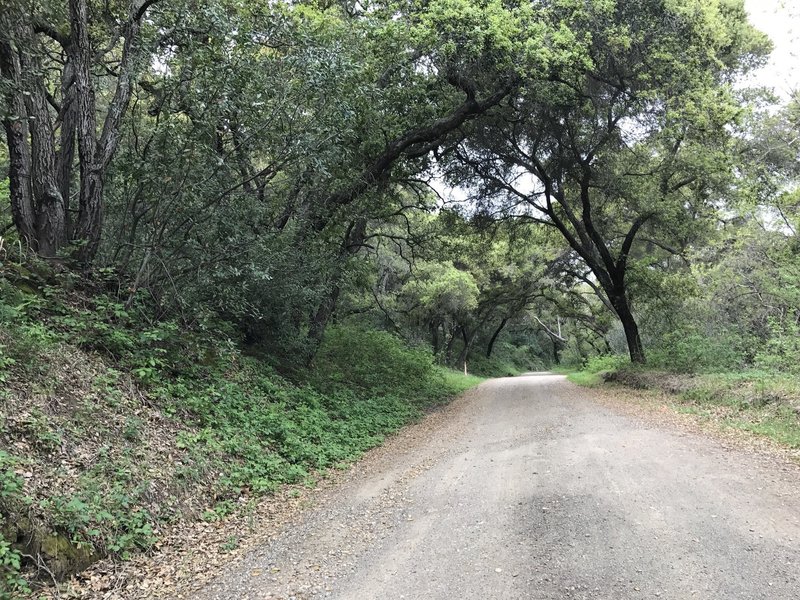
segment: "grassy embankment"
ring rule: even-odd
[[[0,594],[0,599],[13,598],[29,590],[31,577],[58,577],[82,568],[102,556],[125,557],[152,547],[164,528],[190,520],[215,520],[242,509],[285,484],[313,481],[328,469],[341,467],[430,409],[481,381],[436,366],[429,352],[409,347],[390,334],[351,327],[332,327],[311,369],[294,369],[291,380],[279,374],[266,357],[249,353],[221,323],[199,321],[190,329],[171,322],[147,322],[144,314],[101,293],[63,292],[69,281],[54,287],[20,285],[20,280],[36,278],[27,271],[11,285],[0,277]]]
[[[768,438],[782,445],[796,449],[800,449],[800,380],[791,374],[762,370],[748,370],[740,372],[678,373],[633,367],[622,357],[603,357],[589,362],[581,369],[563,369],[569,380],[582,386],[621,385],[656,394],[677,412],[695,415],[699,420],[712,423],[721,428],[742,430]]]

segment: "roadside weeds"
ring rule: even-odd
[[[800,466],[800,417],[796,412],[791,397],[767,402],[747,401],[748,391],[758,387],[756,383],[740,387],[737,395],[728,392],[712,378],[649,373],[646,377],[633,379],[629,375],[620,378],[615,375],[580,372],[576,376],[570,372],[568,379],[578,386],[591,388],[595,400],[625,414],[662,425],[672,426],[684,431],[713,437],[726,446],[776,456]]]

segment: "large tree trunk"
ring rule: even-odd
[[[429,324],[429,329],[431,337],[431,342],[432,350],[434,358],[438,358],[441,350],[441,342],[439,334],[439,323],[432,320]]]
[[[43,80],[38,75],[42,70],[38,60],[35,35],[30,25],[15,25],[3,18],[0,26],[17,38],[0,40],[0,70],[4,79],[11,83],[7,99],[12,112],[4,120],[10,162],[9,175],[13,219],[21,238],[42,256],[53,257],[65,240],[65,205],[56,179],[55,150],[53,125]]]
[[[27,135],[27,128],[23,119],[17,120],[4,119],[4,128],[6,132],[9,150],[9,172],[11,209],[13,222],[22,241],[33,247],[36,243],[35,217],[30,186],[30,157],[26,141]]]
[[[627,298],[623,295],[619,295],[611,298],[612,303],[623,327],[630,356],[631,362],[639,364],[644,364],[646,360],[637,324],[630,308]]]
[[[355,221],[351,222],[346,232],[339,250],[337,263],[334,267],[334,272],[330,283],[330,287],[311,317],[308,336],[311,347],[308,363],[312,361],[323,339],[326,328],[335,311],[341,291],[341,281],[348,258],[356,254],[365,240],[367,223],[366,218],[360,218]]]
[[[90,264],[98,252],[102,231],[104,173],[94,164],[85,165],[81,162],[81,181],[80,200],[77,225],[74,234],[74,240],[81,242],[76,252],[76,258],[84,264]]]
[[[474,337],[475,337],[475,333],[470,335],[466,327],[462,325],[461,329],[463,346],[456,364],[466,372],[467,368],[466,364]]]
[[[560,357],[560,344],[558,340],[551,336],[548,336],[552,344],[552,354],[553,360],[555,365],[560,365],[561,362]]]
[[[452,358],[455,341],[459,332],[459,328],[454,326],[451,330],[450,334],[445,350],[445,365],[452,365]]]
[[[97,154],[104,152],[97,144],[97,125],[95,107],[95,92],[91,79],[91,59],[92,51],[88,28],[89,13],[86,0],[70,0],[71,30],[70,54],[74,68],[74,78],[75,96],[77,100],[76,121],[80,174],[80,188],[78,218],[73,236],[76,241],[80,242],[76,252],[77,258],[84,263],[90,263],[98,247],[101,223],[102,184],[103,180],[97,160]]]
[[[317,308],[312,316],[309,328],[308,338],[311,343],[312,348],[309,362],[312,360],[323,339],[326,329],[335,310],[341,291],[339,283],[334,283]]]
[[[499,335],[505,326],[508,320],[507,318],[503,318],[498,326],[494,332],[487,346],[486,355],[486,359],[490,358],[493,350],[494,345]]]
[[[11,210],[13,222],[22,241],[35,249],[36,243],[36,220],[31,183],[31,156],[28,141],[29,132],[28,123],[28,116],[21,91],[22,83],[21,67],[17,53],[9,40],[0,38],[0,75],[12,83],[13,88],[8,92],[6,100],[11,111],[3,119],[9,154],[9,170]],[[0,28],[10,31],[12,26],[6,18],[0,18]]]
[[[15,97],[12,103],[13,116],[6,117],[3,121],[8,145],[9,157],[9,172],[11,209],[13,222],[23,242],[35,248],[36,241],[35,214],[30,183],[31,175],[31,159],[27,141],[28,135],[27,118],[21,98]],[[0,54],[4,55],[3,44],[0,44]]]
[[[67,239],[71,239],[73,234],[72,218],[70,212],[70,198],[72,178],[72,172],[75,154],[76,129],[77,125],[77,103],[75,97],[75,89],[73,85],[74,71],[72,60],[68,57],[62,77],[62,120],[60,130],[60,145],[57,164],[57,172],[58,182],[65,209],[65,230]]]
[[[99,139],[92,68],[94,54],[89,33],[91,18],[88,0],[69,0],[70,33],[66,35],[56,27],[40,23],[29,16],[15,17],[10,13],[0,15],[0,75],[11,84],[6,99],[11,111],[3,120],[9,151],[9,174],[12,215],[20,237],[42,256],[52,257],[69,241],[78,241],[77,256],[83,263],[90,263],[98,251],[102,227],[103,188],[107,169],[118,146],[122,120],[127,108],[136,71],[141,21],[147,9],[158,0],[131,0],[128,4],[128,14],[120,33],[123,43],[114,95],[108,106]],[[45,51],[38,37],[42,33],[62,46],[68,56],[61,75],[61,103],[47,95],[50,91],[42,74],[44,65],[40,64]],[[77,138],[80,168],[80,191],[77,224],[72,228],[68,209],[75,143]],[[50,103],[59,110],[58,120],[54,121]],[[60,148],[56,150],[56,131],[60,126]]]
[[[579,181],[580,189],[580,200],[571,204],[563,191],[563,181],[559,178],[551,178],[537,167],[537,174],[545,185],[546,208],[538,208],[549,216],[551,224],[560,231],[569,245],[585,262],[594,275],[623,326],[632,363],[645,363],[645,357],[637,325],[631,311],[626,291],[625,279],[628,257],[639,230],[654,215],[650,213],[641,215],[634,220],[624,238],[616,259],[612,253],[605,238],[595,226],[592,215],[591,191],[593,174],[589,163],[581,158],[578,162],[582,165],[583,171]],[[554,208],[554,199],[560,210]],[[579,207],[580,213],[576,212],[575,207]]]
[[[53,257],[65,241],[66,214],[64,201],[59,188],[56,175],[56,156],[53,125],[42,79],[32,79],[24,98],[29,119],[31,151],[31,176],[36,216],[36,250],[43,257]],[[41,71],[41,66],[35,58],[35,54],[24,51],[20,53],[20,64],[24,73],[35,73]]]
[[[89,12],[87,0],[70,0],[71,22],[71,36],[74,66],[74,83],[78,100],[76,124],[80,162],[81,191],[77,225],[74,238],[81,243],[77,251],[77,258],[85,263],[92,262],[98,250],[102,233],[103,213],[103,195],[106,172],[119,144],[122,122],[130,100],[135,79],[140,42],[141,21],[148,7],[158,0],[133,0],[129,3],[127,21],[123,30],[124,40],[114,95],[107,109],[101,132],[98,140],[95,110],[95,92],[91,79],[92,48],[89,33]]]

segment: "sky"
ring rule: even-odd
[[[768,64],[753,76],[753,84],[772,87],[785,101],[793,90],[800,90],[800,0],[745,0],[745,6],[752,24],[771,38],[775,47]]]

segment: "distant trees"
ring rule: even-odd
[[[407,242],[378,246],[371,253],[378,272],[377,283],[372,291],[375,301],[393,329],[411,340],[423,340],[442,363],[463,367],[465,362],[491,358],[497,342],[503,332],[518,331],[526,320],[527,340],[536,337],[535,332],[544,330],[531,314],[550,321],[560,272],[559,251],[536,231],[517,227],[511,223],[493,224],[490,229],[482,229],[481,223],[444,209],[434,217],[426,217],[416,227],[430,236],[420,247],[410,248]],[[400,261],[401,255],[409,256],[414,251],[414,262]],[[542,359],[537,350],[535,358]]]

